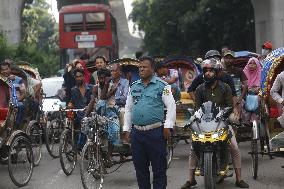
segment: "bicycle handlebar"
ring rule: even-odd
[[[60,111],[64,111],[67,112],[72,111],[72,112],[85,111],[85,107],[84,109],[70,109],[64,108],[66,109],[61,108],[63,109],[60,109]]]

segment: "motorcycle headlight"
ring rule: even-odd
[[[205,135],[203,134],[199,134],[198,136],[200,139],[204,139],[205,137]]]
[[[222,136],[224,133],[225,132],[224,129],[221,129],[219,130],[212,135],[212,139],[213,137],[214,139]]]

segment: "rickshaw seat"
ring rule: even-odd
[[[276,118],[280,116],[280,114],[278,110],[278,107],[270,107],[270,111],[269,116],[271,118]]]
[[[180,102],[183,104],[193,104],[193,101],[188,93],[184,91],[181,92]]]
[[[5,121],[7,117],[8,113],[8,108],[0,108],[0,122],[3,121]]]

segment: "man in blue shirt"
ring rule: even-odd
[[[85,84],[84,79],[84,71],[81,69],[75,69],[74,72],[73,72],[76,84],[71,90],[71,100],[72,106],[76,109],[84,109],[89,103],[90,102],[93,90],[93,86],[89,84]],[[77,112],[77,114],[75,120],[75,127],[77,128],[79,127],[80,129],[80,123],[82,119],[84,116],[84,112]],[[86,140],[86,136],[82,133],[80,133],[79,138],[77,144],[79,149],[83,149],[82,148],[84,145]]]
[[[176,118],[176,105],[171,90],[171,86],[161,79],[154,75],[154,67],[155,67],[153,59],[149,57],[142,57],[140,60],[139,71],[140,79],[133,83],[128,94],[125,109],[125,113],[123,130],[125,135],[126,140],[128,140],[131,130],[131,144],[133,161],[135,168],[139,189],[151,189],[149,166],[151,162],[153,174],[153,189],[166,189],[167,183],[167,179],[166,172],[167,168],[166,151],[166,141],[170,135],[170,129],[174,126]],[[164,119],[164,107],[166,107],[167,112],[165,122]]]
[[[128,80],[121,77],[121,68],[119,64],[115,64],[110,67],[110,69],[112,77],[112,88],[111,92],[114,93],[115,97],[115,103],[119,108],[119,121],[121,126],[123,125],[124,121],[124,117],[125,109],[124,107],[126,103],[127,96],[129,89],[129,82]],[[122,132],[122,129],[121,130]]]

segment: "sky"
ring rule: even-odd
[[[57,4],[56,0],[46,0],[46,2],[47,2],[51,5],[51,9],[49,11],[55,18],[58,23],[58,21],[59,16],[58,15]],[[128,18],[128,17],[132,10],[132,4],[133,0],[123,0],[125,8],[125,10],[127,18]],[[133,33],[133,27],[134,23],[132,21],[128,21],[129,31],[130,29],[130,34],[136,37],[140,37],[139,36],[138,32]]]

